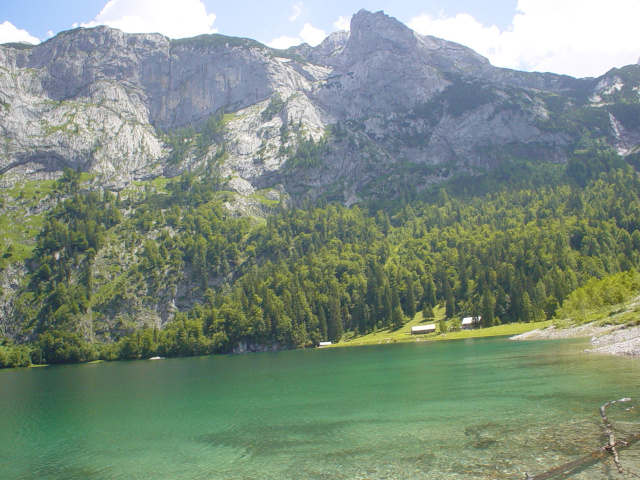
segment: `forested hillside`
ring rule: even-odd
[[[496,68],[469,47],[417,33],[387,14],[362,10],[352,17],[349,32],[335,32],[316,47],[302,46],[279,51],[249,39],[212,34],[174,41],[159,34],[129,34],[104,26],[64,31],[38,45],[0,44],[0,312],[0,366],[299,348],[398,326],[444,311],[449,319],[481,314],[485,325],[553,318],[572,292],[594,280],[640,268],[640,204],[637,174],[640,162],[640,64],[614,69],[595,79]]]
[[[484,325],[552,318],[570,293],[590,280],[640,267],[640,184],[636,172],[602,142],[586,139],[566,165],[519,161],[503,162],[491,172],[475,176],[460,175],[443,184],[392,202],[347,207],[322,201],[296,205],[264,199],[272,213],[264,219],[232,215],[225,205],[234,197],[214,173],[186,174],[167,181],[142,183],[139,188],[115,194],[93,186],[71,169],[47,189],[40,185],[40,203],[53,202],[55,206],[42,214],[42,224],[33,248],[6,247],[2,265],[4,275],[20,263],[25,271],[14,292],[3,287],[4,310],[0,364],[58,363],[108,359],[224,353],[240,349],[302,348],[325,340],[338,341],[345,332],[363,334],[377,329],[400,326],[419,311],[445,305],[448,318],[481,314]]]

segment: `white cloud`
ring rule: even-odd
[[[182,38],[205,34],[214,33],[218,30],[212,27],[216,17],[214,13],[207,13],[205,5],[199,0],[109,0],[100,13],[93,21],[81,24],[85,27],[91,27],[99,25],[105,25],[122,30],[129,33],[160,33],[172,38]]]
[[[443,38],[465,45],[469,46],[480,53],[486,55],[494,52],[496,45],[499,44],[501,32],[496,26],[486,27],[470,15],[462,13],[452,17],[440,16],[442,17],[434,18],[426,14],[412,19],[409,23],[409,27],[420,33]]]
[[[278,49],[285,49],[303,43],[307,43],[312,46],[315,46],[322,42],[327,36],[323,30],[315,28],[307,22],[303,27],[298,36],[298,37],[281,36],[267,43],[267,46]]]
[[[266,44],[270,47],[277,49],[286,49],[292,46],[298,45],[302,42],[300,38],[296,37],[281,36]]]
[[[421,15],[412,19],[407,25],[420,33],[437,36],[466,45],[486,56],[497,66],[533,71],[551,71],[579,77],[601,75],[612,67],[635,63],[640,53],[640,30],[637,25],[637,20],[640,16],[640,0],[607,0],[605,5],[602,0],[519,0],[517,10],[510,26],[502,32],[495,26],[486,27],[468,14],[459,14],[454,17]]]
[[[350,29],[350,19],[343,16],[341,16],[334,22],[333,27],[338,31],[349,31]]]
[[[304,12],[305,12],[304,7],[302,2],[299,2],[293,6],[293,11],[292,15],[289,16],[289,20],[292,22],[296,21],[296,20],[302,16]]]
[[[30,35],[26,30],[22,30],[15,27],[11,22],[5,21],[0,24],[0,44],[4,43],[19,42],[26,42],[34,44],[40,43],[39,39]]]
[[[326,38],[326,34],[323,30],[315,28],[309,23],[305,23],[299,35],[302,40],[312,46],[315,46],[322,42]]]

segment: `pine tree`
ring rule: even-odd
[[[394,308],[392,313],[391,324],[394,329],[397,329],[403,326],[405,322],[405,318],[402,311],[401,307],[398,305],[398,306]]]
[[[382,295],[382,300],[380,316],[380,322],[383,327],[388,327],[390,323],[393,309],[392,302],[392,298],[389,283],[388,281],[385,281],[383,288]]]
[[[467,296],[469,285],[469,281],[467,269],[464,260],[465,260],[463,252],[460,249],[459,254],[459,263],[458,267],[459,271],[459,283],[458,294],[457,296],[459,300],[464,300]]]
[[[452,319],[455,314],[455,300],[453,296],[452,290],[448,279],[445,279],[443,292],[445,301],[445,312],[447,318]]]
[[[367,315],[366,309],[367,307],[361,294],[359,294],[356,296],[354,309],[353,320],[359,334],[364,334],[367,329]]]
[[[534,309],[536,313],[536,318],[540,317],[544,314],[547,300],[546,288],[542,280],[539,280],[535,286],[534,297]]]
[[[491,292],[489,290],[485,290],[481,302],[481,310],[482,322],[485,327],[489,327],[493,325],[495,319],[494,317],[495,299]]]
[[[337,296],[332,296],[329,301],[329,311],[327,321],[327,335],[329,340],[333,342],[337,342],[341,339],[343,332],[343,328],[341,316],[341,309],[340,300]]]
[[[406,285],[406,291],[405,310],[406,314],[409,319],[413,319],[416,314],[416,310],[415,297],[413,285],[411,278],[407,278]]]
[[[452,319],[455,315],[455,306],[454,301],[452,296],[451,298],[446,301],[445,306],[445,314],[448,319]]]
[[[433,309],[429,304],[425,304],[424,308],[423,309],[423,319],[427,320],[429,319],[433,319],[435,316],[433,310]]]
[[[439,322],[439,328],[440,334],[444,334],[448,332],[448,327],[447,329],[446,321],[443,319],[442,318]]]
[[[522,297],[522,307],[521,318],[523,322],[531,322],[535,321],[535,317],[534,310],[529,294],[525,291]]]
[[[429,306],[433,307],[437,304],[436,293],[436,288],[432,277],[429,277],[426,283],[424,303]]]
[[[328,338],[328,331],[326,317],[324,309],[322,306],[319,306],[318,311],[318,320],[319,326],[320,336],[323,340],[327,340]]]

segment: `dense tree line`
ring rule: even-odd
[[[21,298],[25,329],[33,345],[28,352],[32,360],[53,363],[106,359],[193,355],[232,351],[240,342],[300,349],[324,340],[338,341],[346,331],[362,334],[381,328],[397,328],[421,310],[430,317],[436,304],[445,306],[448,318],[481,314],[484,325],[552,318],[573,291],[594,279],[632,270],[640,265],[640,183],[635,172],[612,152],[600,150],[596,142],[590,142],[564,166],[508,164],[483,177],[459,178],[442,187],[383,209],[322,203],[279,208],[262,223],[246,218],[233,218],[225,208],[221,181],[186,174],[170,182],[164,194],[150,192],[122,199],[107,192],[76,192],[49,213],[32,260],[31,282]],[[176,313],[166,325],[129,326],[100,332],[95,321],[100,309],[120,305],[129,285],[139,285],[148,299],[188,282],[198,300],[192,309]],[[112,303],[94,298],[100,288],[92,282],[91,267],[98,252],[114,242],[124,246],[134,259],[124,268],[118,288],[109,293]]]

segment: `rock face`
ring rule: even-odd
[[[0,46],[0,172],[6,185],[18,178],[41,178],[59,175],[65,166],[96,173],[96,182],[118,189],[135,179],[177,174],[212,163],[246,195],[259,188],[283,185],[290,195],[312,198],[332,190],[334,197],[350,204],[362,197],[392,194],[409,181],[418,190],[458,172],[487,168],[504,159],[513,157],[564,163],[572,153],[586,122],[558,121],[558,116],[579,108],[590,114],[621,101],[615,95],[629,88],[638,98],[638,66],[626,67],[625,75],[613,72],[601,78],[579,80],[564,76],[518,72],[495,68],[483,57],[461,45],[416,33],[383,13],[361,11],[352,18],[350,32],[336,32],[315,48],[305,45],[284,51],[273,50],[253,40],[212,35],[174,41],[157,34],[130,35],[107,27],[70,30],[34,47],[16,44]],[[597,135],[606,137],[623,155],[636,149],[640,135],[637,124],[619,120],[620,112],[608,108],[606,125],[585,125]],[[205,136],[206,122],[217,114],[224,120],[215,135]],[[176,145],[174,133],[187,130]]]
[[[333,68],[332,74],[316,95],[322,106],[342,120],[380,114],[402,113],[430,99],[435,94],[445,89],[449,83],[442,75],[443,71],[460,73],[465,70],[481,75],[492,70],[487,60],[469,49],[437,38],[420,36],[398,21],[380,12],[372,14],[362,10],[351,20],[351,32],[348,38],[343,38],[344,46],[338,53],[325,58],[319,57],[317,61]]]

